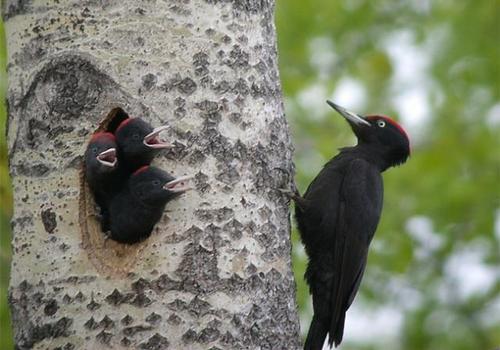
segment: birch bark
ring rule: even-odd
[[[10,300],[17,349],[98,349],[102,348],[161,349],[293,349],[299,347],[298,320],[295,305],[295,286],[291,270],[289,213],[286,199],[273,189],[287,185],[292,168],[292,150],[283,110],[277,63],[273,0],[79,1],[4,0],[3,10],[8,42],[9,105],[8,136],[10,167],[14,187],[13,254]],[[148,241],[128,248],[103,239],[97,229],[91,198],[81,176],[82,157],[88,140],[113,108],[119,107],[133,116],[140,116],[155,125],[170,124],[169,137],[177,142],[175,149],[157,158],[154,164],[176,175],[195,174],[195,189],[170,205]]]

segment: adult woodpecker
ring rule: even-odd
[[[312,295],[314,313],[305,344],[304,349],[310,350],[321,349],[328,333],[330,347],[334,342],[337,347],[342,341],[346,311],[350,306],[358,290],[366,264],[369,245],[376,230],[381,213],[383,200],[383,183],[381,173],[390,167],[405,163],[410,153],[409,139],[403,128],[387,116],[379,115],[361,116],[331,102],[326,102],[348,121],[358,140],[357,146],[340,149],[340,153],[328,162],[312,182],[302,198],[296,193],[291,195],[296,203],[296,218],[302,241],[309,259],[305,277]]]
[[[167,203],[189,190],[188,181],[191,177],[187,176],[176,178],[161,169],[150,166],[143,166],[134,172],[130,177],[125,187],[112,200],[110,206],[110,219],[111,233],[110,238],[119,242],[130,244],[137,243],[149,237],[154,226],[161,217]]]
[[[112,133],[106,132],[98,132],[93,135],[88,145],[84,156],[85,164],[85,173],[88,184],[100,209],[101,221],[101,227],[103,231],[107,231],[109,222],[108,217],[108,209],[109,202],[112,197],[118,190],[116,186],[117,162],[115,137]]]
[[[145,165],[149,165],[155,156],[160,150],[173,147],[170,143],[161,140],[159,134],[169,126],[162,126],[155,128],[141,118],[127,118],[119,125],[115,132],[116,140],[118,148],[118,158],[120,161],[120,173],[125,177],[132,173],[139,168]]]

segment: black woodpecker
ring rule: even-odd
[[[143,166],[134,172],[130,177],[125,187],[112,199],[109,210],[110,214],[111,239],[124,243],[131,244],[139,242],[149,237],[154,226],[161,217],[167,203],[190,189],[188,182],[191,177],[188,176],[176,178],[161,169],[150,166]]]
[[[383,200],[383,182],[381,173],[390,167],[403,164],[410,155],[410,147],[408,135],[394,120],[382,115],[359,116],[327,100],[329,105],[344,117],[350,125],[358,140],[357,146],[340,149],[340,153],[328,162],[311,183],[302,197],[295,193],[291,196],[296,202],[296,218],[302,241],[309,259],[305,277],[312,295],[314,314],[305,343],[304,350],[321,350],[327,334],[329,345],[338,346],[342,341],[346,311],[350,306],[358,290],[366,264],[369,246],[377,227],[381,213]]]
[[[115,136],[111,133],[107,132],[98,132],[93,135],[88,145],[84,156],[85,164],[85,173],[88,184],[100,209],[101,221],[101,228],[105,233],[109,228],[108,205],[113,195],[118,191],[116,179],[117,175],[117,161]]]
[[[119,125],[115,132],[115,135],[118,148],[118,158],[120,162],[119,169],[122,176],[126,177],[142,166],[149,165],[155,156],[160,150],[173,147],[170,143],[161,140],[159,134],[169,126],[162,126],[155,128],[141,118],[127,118]]]

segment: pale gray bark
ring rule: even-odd
[[[179,349],[293,349],[299,346],[294,284],[290,259],[289,213],[286,199],[273,188],[286,186],[292,171],[291,147],[283,111],[277,64],[273,0],[77,1],[6,0],[3,5],[9,51],[8,138],[11,173],[14,187],[13,256],[10,297],[15,339],[18,349],[98,349],[102,348]],[[88,139],[111,109],[119,106],[132,115],[143,117],[155,125],[170,124],[169,136],[179,142],[174,150],[157,158],[154,164],[177,175],[195,174],[195,190],[167,206],[167,211],[148,241],[128,248],[103,239],[98,229],[90,196],[80,177],[82,156]]]

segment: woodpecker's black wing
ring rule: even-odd
[[[301,238],[311,262],[314,266],[314,258],[322,255],[323,250],[331,251],[333,243],[333,232],[330,232],[337,219],[339,193],[342,182],[342,167],[346,164],[343,160],[336,157],[325,166],[310,184],[305,192],[301,203],[295,207],[295,214]],[[309,273],[306,272],[306,279],[311,286]]]
[[[332,317],[329,332],[330,336],[329,340],[330,346],[334,341],[337,346],[342,340],[346,312],[353,300],[358,290],[366,264],[369,245],[377,227],[382,209],[383,195],[383,184],[379,170],[373,165],[362,159],[354,159],[350,164],[345,174],[340,192],[340,200],[337,224],[335,228],[334,268],[333,287],[331,297],[331,303]]]
[[[330,327],[332,315],[331,304],[331,298],[333,287],[335,270],[334,259],[336,227],[340,200],[340,193],[345,172],[352,158],[341,153],[326,164],[325,166],[310,184],[304,194],[304,199],[308,205],[295,207],[296,218],[301,238],[309,259],[305,275],[312,296],[314,315],[308,333],[304,349],[311,350],[321,349]]]

